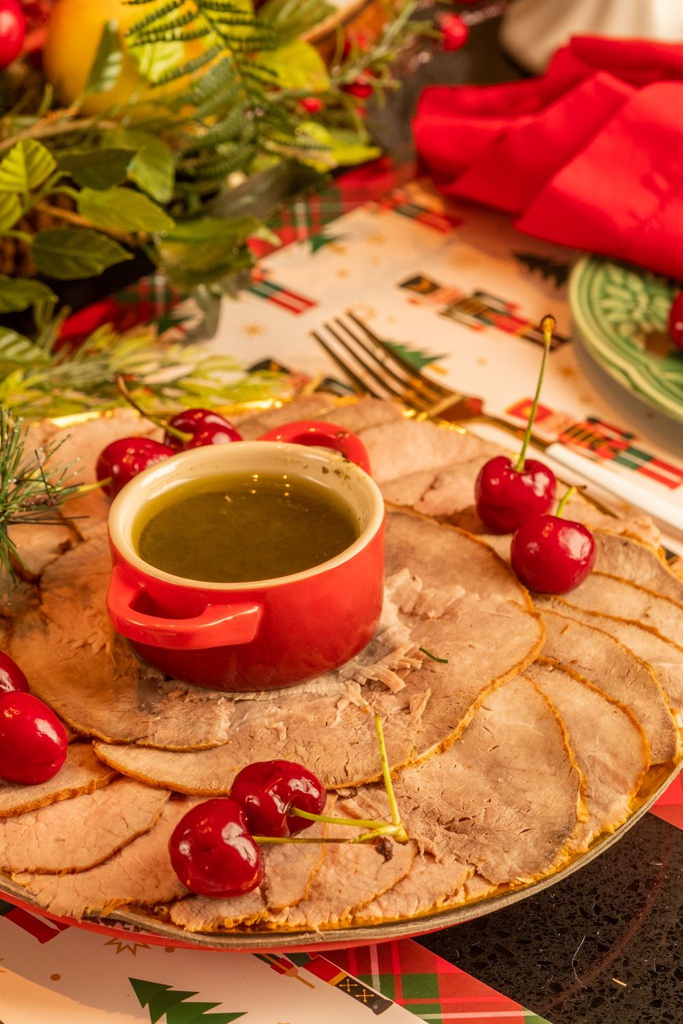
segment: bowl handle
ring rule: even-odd
[[[315,420],[303,420],[287,423],[275,428],[260,436],[258,440],[294,443],[306,445],[328,447],[341,453],[344,457],[353,462],[371,476],[371,469],[369,455],[365,446],[358,436],[344,427],[327,421]]]
[[[186,618],[163,617],[158,614],[147,614],[134,608],[134,604],[143,589],[121,571],[120,566],[114,565],[107,594],[107,609],[115,630],[129,639],[142,644],[179,650],[197,650],[226,645],[244,644],[253,640],[258,630],[263,610],[262,605],[255,601],[250,602],[220,601],[209,603],[199,615]]]

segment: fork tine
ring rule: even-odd
[[[362,394],[369,394],[371,397],[378,398],[386,397],[379,393],[368,384],[366,380],[362,379],[336,352],[317,331],[313,330],[310,332],[315,339],[350,381],[357,393]]]
[[[409,403],[415,408],[426,411],[432,403],[429,398],[425,400],[413,386],[411,380],[402,378],[388,365],[383,351],[372,350],[341,318],[337,317],[333,324],[326,324],[327,330],[337,343],[352,359],[359,372],[357,377],[366,389],[370,388],[377,397],[393,397]],[[377,396],[376,385],[381,388],[381,394]]]
[[[412,387],[432,393],[427,400],[433,403],[442,399],[453,397],[455,393],[449,388],[421,375],[410,362],[394,346],[390,346],[385,339],[380,337],[352,311],[348,310],[347,315],[353,322],[369,339],[378,348],[394,363],[400,367],[409,378]],[[383,361],[383,366],[394,375],[387,362]],[[405,377],[401,382],[405,385]]]

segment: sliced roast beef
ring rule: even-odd
[[[23,871],[56,874],[85,870],[103,862],[128,843],[152,828],[162,811],[170,795],[169,791],[151,788],[141,783],[121,778],[102,788],[48,805],[33,811],[0,820],[0,868],[11,873]]]
[[[134,903],[147,906],[177,898],[187,893],[171,866],[168,850],[168,843],[174,827],[185,813],[198,802],[196,798],[180,797],[167,801],[161,815],[151,830],[129,843],[107,860],[90,869],[63,876],[26,873],[17,873],[12,876],[16,882],[24,886],[47,910],[56,915],[78,919],[86,915],[105,915],[109,911],[124,905]]]
[[[0,819],[8,815],[22,814],[43,806],[84,793],[89,793],[111,782],[117,775],[115,770],[107,766],[95,756],[91,743],[73,743],[68,746],[66,759],[59,772],[48,781],[33,785],[13,784],[0,780]]]
[[[584,811],[581,795],[582,780],[567,742],[563,725],[551,705],[528,679],[518,677],[490,692],[459,739],[440,756],[404,770],[394,784],[396,797],[408,834],[439,860],[452,855],[497,886],[534,880],[565,858],[568,844]]]
[[[668,763],[678,756],[680,745],[679,731],[673,714],[660,684],[649,665],[636,656],[631,650],[604,631],[550,611],[543,611],[547,634],[543,654],[569,670],[582,676],[631,710],[644,729],[649,743],[652,764]]]
[[[646,588],[627,581],[593,572],[580,586],[569,592],[567,598],[572,605],[608,616],[623,619],[651,629],[661,636],[683,646],[683,605],[667,597],[661,597]]]
[[[628,536],[601,529],[594,533],[597,548],[596,569],[600,573],[630,581],[653,591],[659,595],[683,604],[683,580],[671,570],[661,550]]]
[[[678,716],[679,720],[683,722],[683,648],[659,636],[652,631],[635,623],[591,612],[575,606],[570,603],[571,594],[567,594],[565,599],[552,598],[544,602],[543,606],[555,611],[559,614],[597,628],[614,637],[650,666],[661,685],[669,703]]]
[[[613,832],[632,812],[634,799],[649,765],[649,749],[644,731],[630,711],[584,680],[571,675],[554,663],[537,661],[524,672],[552,702],[567,729],[570,745],[585,782],[584,798],[590,816],[570,842],[572,850],[582,853],[596,836]]]

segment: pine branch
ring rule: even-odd
[[[73,477],[73,464],[55,468],[50,462],[62,442],[51,442],[39,450],[27,454],[28,429],[21,418],[14,418],[0,407],[0,574],[6,578],[15,579],[16,567],[25,565],[10,534],[10,527],[21,524],[58,524],[64,521],[59,513],[60,505],[77,492],[79,484],[67,482]]]

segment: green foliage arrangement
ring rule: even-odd
[[[331,12],[326,0],[268,0],[256,11],[249,0],[128,0],[141,14],[127,34],[127,46],[150,84],[165,87],[156,100],[153,87],[124,105],[96,116],[83,114],[78,101],[66,109],[54,105],[51,89],[33,65],[18,60],[0,82],[0,273],[0,315],[32,309],[38,332],[50,326],[57,300],[53,283],[94,277],[141,249],[154,266],[162,267],[173,284],[186,291],[198,285],[216,285],[253,265],[248,239],[270,236],[264,223],[274,204],[302,186],[310,187],[336,166],[361,162],[378,154],[369,142],[358,100],[346,88],[361,75],[379,95],[395,86],[390,69],[401,49],[414,40],[422,25],[410,19],[416,0],[408,0],[388,23],[374,45],[342,47],[328,64],[302,36]],[[106,23],[83,96],[108,92],[120,72],[122,56],[116,23]],[[185,43],[200,41],[200,55],[185,60]],[[17,338],[0,329],[0,360],[4,342],[17,348]],[[182,81],[182,88],[170,98],[168,86]]]

